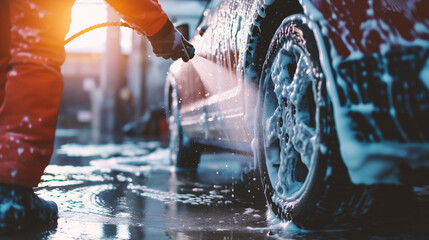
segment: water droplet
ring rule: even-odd
[[[22,155],[23,151],[24,153],[24,148],[19,148],[17,149],[18,155]]]

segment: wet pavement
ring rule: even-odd
[[[34,229],[4,239],[178,239],[182,240],[197,239],[334,239],[427,239],[428,232],[419,227],[416,231],[415,224],[402,228],[390,227],[368,231],[336,231],[314,232],[298,230],[292,224],[278,224],[267,209],[262,194],[256,191],[248,181],[242,181],[242,172],[246,170],[252,157],[229,153],[204,154],[197,170],[177,170],[169,164],[166,140],[158,141],[140,138],[125,138],[103,137],[95,141],[89,131],[58,129],[57,134],[56,151],[48,167],[36,192],[45,199],[52,200],[58,204],[60,217],[56,226],[50,226],[44,229]]]

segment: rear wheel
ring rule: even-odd
[[[257,153],[264,191],[268,204],[275,215],[282,220],[291,220],[300,227],[314,229],[348,227],[355,225],[369,217],[379,216],[388,212],[387,208],[383,207],[381,212],[378,206],[387,206],[385,197],[401,195],[403,190],[395,186],[356,186],[352,184],[340,155],[331,105],[327,95],[326,86],[319,63],[318,49],[312,31],[300,21],[294,20],[283,22],[273,39],[264,64],[260,82],[259,99],[257,109],[256,135],[258,144]]]
[[[171,163],[177,167],[184,168],[194,168],[198,167],[201,155],[201,150],[199,146],[195,143],[187,136],[183,130],[181,123],[181,118],[179,110],[179,99],[177,91],[174,87],[170,86],[169,89],[169,96],[168,107],[169,111],[168,118],[170,138],[169,142],[170,154],[170,159]]]

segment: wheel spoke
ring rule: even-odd
[[[292,139],[293,144],[297,152],[301,155],[301,159],[304,164],[309,168],[310,166],[312,157],[314,152],[315,135],[315,130],[311,128],[304,124],[300,123],[294,127],[294,133],[295,133]]]
[[[272,115],[271,117],[266,120],[265,129],[266,134],[265,135],[265,143],[266,149],[269,151],[266,151],[267,156],[267,160],[268,160],[272,163],[270,164],[276,165],[280,164],[279,149],[279,142],[278,131],[279,133],[278,124],[278,114],[277,108]]]
[[[296,163],[299,161],[299,154],[295,150],[291,144],[289,144],[283,157],[280,166],[278,173],[278,181],[276,187],[278,189],[282,189],[284,190],[281,197],[285,198],[292,193],[298,191],[302,184],[302,182],[296,181],[295,176]]]
[[[277,110],[276,110],[271,117],[266,120],[266,142],[267,146],[271,146],[275,141],[278,141],[278,131],[279,133],[278,124],[278,114]]]

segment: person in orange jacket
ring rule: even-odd
[[[71,9],[75,0],[1,0],[0,5],[0,232],[15,231],[37,223],[44,223],[55,222],[58,215],[58,209],[55,203],[44,200],[35,195],[32,188],[37,186],[46,167],[49,163],[53,150],[54,137],[63,84],[60,69],[65,59],[64,40],[69,28],[71,20]],[[194,49],[174,27],[168,17],[163,11],[157,0],[105,0],[118,11],[122,18],[141,33],[146,35],[152,46],[155,54],[166,59],[170,58],[174,60],[181,58],[186,62],[194,56]]]

